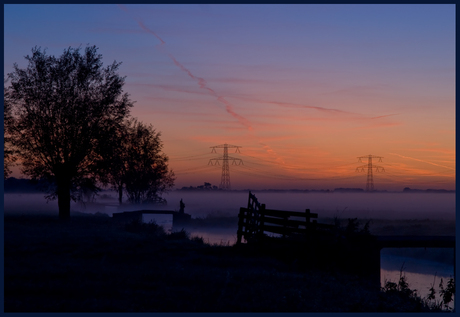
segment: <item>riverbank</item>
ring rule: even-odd
[[[5,312],[236,312],[311,312],[320,311],[339,312],[362,311],[418,311],[426,309],[418,302],[392,293],[382,293],[364,277],[356,273],[345,272],[338,267],[323,268],[303,266],[299,258],[271,256],[246,247],[241,248],[226,246],[208,245],[198,238],[189,239],[184,231],[167,234],[153,224],[143,224],[119,225],[106,216],[77,216],[66,222],[62,222],[55,216],[4,216],[5,256]]]

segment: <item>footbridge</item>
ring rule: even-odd
[[[167,215],[173,215],[173,227],[176,225],[180,225],[188,223],[191,219],[191,215],[186,213],[168,210],[138,210],[136,211],[128,211],[117,213],[113,213],[112,217],[117,221],[122,222],[126,222],[137,221],[142,222],[142,215],[146,214]]]

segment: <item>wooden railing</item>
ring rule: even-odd
[[[243,237],[246,241],[259,239],[263,237],[265,232],[268,232],[282,235],[284,237],[294,234],[301,234],[306,235],[318,229],[333,229],[333,225],[318,224],[317,221],[311,219],[319,217],[317,213],[311,213],[309,208],[304,212],[286,211],[267,209],[265,204],[260,204],[255,196],[249,191],[248,208],[240,208],[237,236],[237,244],[240,244]]]

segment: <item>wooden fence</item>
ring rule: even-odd
[[[264,232],[268,232],[282,235],[284,237],[294,234],[301,234],[306,235],[319,229],[332,229],[334,225],[319,224],[313,219],[318,217],[318,213],[311,213],[308,208],[304,212],[286,211],[267,209],[265,204],[260,204],[255,196],[249,191],[248,208],[240,208],[237,236],[237,244],[240,244],[243,237],[247,241],[259,239],[264,236]]]

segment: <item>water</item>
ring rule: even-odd
[[[443,287],[446,288],[448,279],[454,276],[454,249],[433,249],[403,248],[401,249],[383,249],[381,252],[381,285],[384,286],[387,281],[398,283],[401,274],[406,277],[410,289],[416,290],[418,295],[423,298],[427,297],[429,293],[429,289],[434,286],[436,293],[436,300],[440,300],[439,289],[439,284],[443,279]],[[453,308],[453,302],[451,302],[450,307]],[[405,256],[400,254],[407,254]]]

